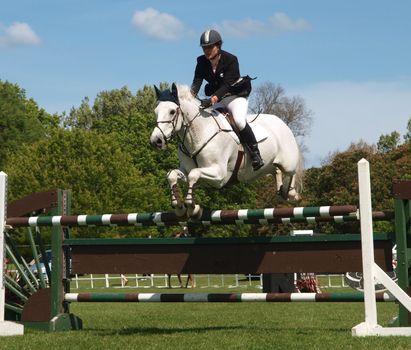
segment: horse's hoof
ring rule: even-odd
[[[203,209],[199,206],[201,205],[195,204],[195,206],[191,208],[188,209],[188,215],[190,218],[197,219],[201,219],[203,211]]]
[[[178,218],[186,218],[187,216],[187,208],[184,206],[180,207],[176,207],[175,209],[175,213]]]
[[[294,190],[296,189],[292,189],[288,194],[288,200],[291,201],[297,202],[301,200],[301,197],[299,193]]]

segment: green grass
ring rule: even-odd
[[[90,303],[76,304],[72,303],[71,311],[83,319],[85,329],[74,332],[46,333],[27,329],[23,337],[5,337],[0,340],[0,349],[87,349],[195,349],[294,349],[307,347],[313,349],[409,349],[411,339],[403,337],[377,338],[352,338],[351,328],[364,320],[363,303],[205,303],[125,303],[121,304],[109,303]],[[386,326],[397,311],[397,305],[390,303],[378,304],[379,323]],[[199,292],[256,292],[255,287],[236,289],[198,289]],[[126,290],[136,292],[187,292],[187,289],[174,289],[160,289]],[[119,291],[118,289],[104,289],[108,292]]]

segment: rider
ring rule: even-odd
[[[223,107],[227,108],[232,115],[239,130],[240,138],[241,142],[246,145],[251,157],[253,169],[258,171],[264,164],[260,154],[255,136],[247,121],[248,102],[247,98],[251,90],[251,84],[248,77],[241,78],[239,69],[239,65],[237,57],[228,52],[221,49],[222,45],[222,39],[219,33],[214,30],[207,30],[201,35],[200,44],[203,49],[204,55],[198,57],[193,82],[191,88],[192,94],[196,97],[204,79],[208,82],[205,87],[205,94],[212,97],[202,102],[204,108],[211,105],[215,108]],[[249,83],[247,85],[240,82]]]

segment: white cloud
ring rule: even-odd
[[[133,16],[132,20],[132,24],[138,29],[147,35],[153,38],[166,41],[171,41],[179,39],[184,33],[184,25],[179,19],[174,16],[167,13],[162,13],[152,8],[148,8],[142,11],[136,11]]]
[[[8,27],[4,26],[0,24],[0,48],[4,48],[18,46],[36,46],[41,44],[41,40],[35,32],[31,28],[27,23],[19,22],[14,22]]]
[[[287,32],[306,31],[311,29],[311,26],[309,22],[303,19],[293,20],[284,13],[278,12],[275,13],[265,22],[248,18],[240,21],[233,21],[227,20],[215,25],[215,28],[220,31],[225,35],[233,37],[250,37],[259,34],[278,35]]]
[[[311,25],[307,21],[303,19],[293,20],[288,17],[285,13],[279,12],[273,15],[269,20],[268,28],[271,29],[275,32],[283,32],[302,31],[311,30]]]
[[[307,107],[314,112],[313,119],[312,131],[305,141],[309,151],[307,158],[309,165],[319,166],[321,160],[325,159],[330,152],[346,150],[352,142],[364,141],[370,144],[376,144],[381,135],[397,131],[403,136],[406,132],[407,123],[411,116],[411,109],[409,101],[411,101],[411,81],[385,82],[362,82],[339,81],[335,82],[324,82],[297,89],[288,89],[287,94],[300,96],[305,100]]]
[[[266,22],[250,18],[239,21],[225,20],[220,23],[216,23],[212,27],[221,32],[224,36],[235,37],[250,37],[263,34],[276,35],[287,32],[305,31],[311,29],[310,23],[303,19],[294,20],[288,17],[285,13],[277,12],[272,15]],[[186,28],[182,21],[170,14],[160,12],[152,7],[147,9],[135,12],[132,18],[132,22],[133,26],[146,35],[153,38],[164,41],[172,41],[180,39],[183,36],[190,36],[194,34],[192,30]]]
[[[244,37],[250,37],[256,34],[264,32],[266,30],[266,26],[263,22],[251,19],[246,19],[241,21],[233,21],[225,20],[220,24],[216,24],[215,27],[216,29],[224,34],[224,36],[237,37],[243,38]]]

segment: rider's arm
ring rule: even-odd
[[[197,64],[195,70],[193,81],[191,87],[191,93],[194,95],[192,96],[197,96],[198,93],[201,87],[204,77],[204,71],[203,73],[204,68],[203,68],[199,57],[198,59],[197,57]]]

